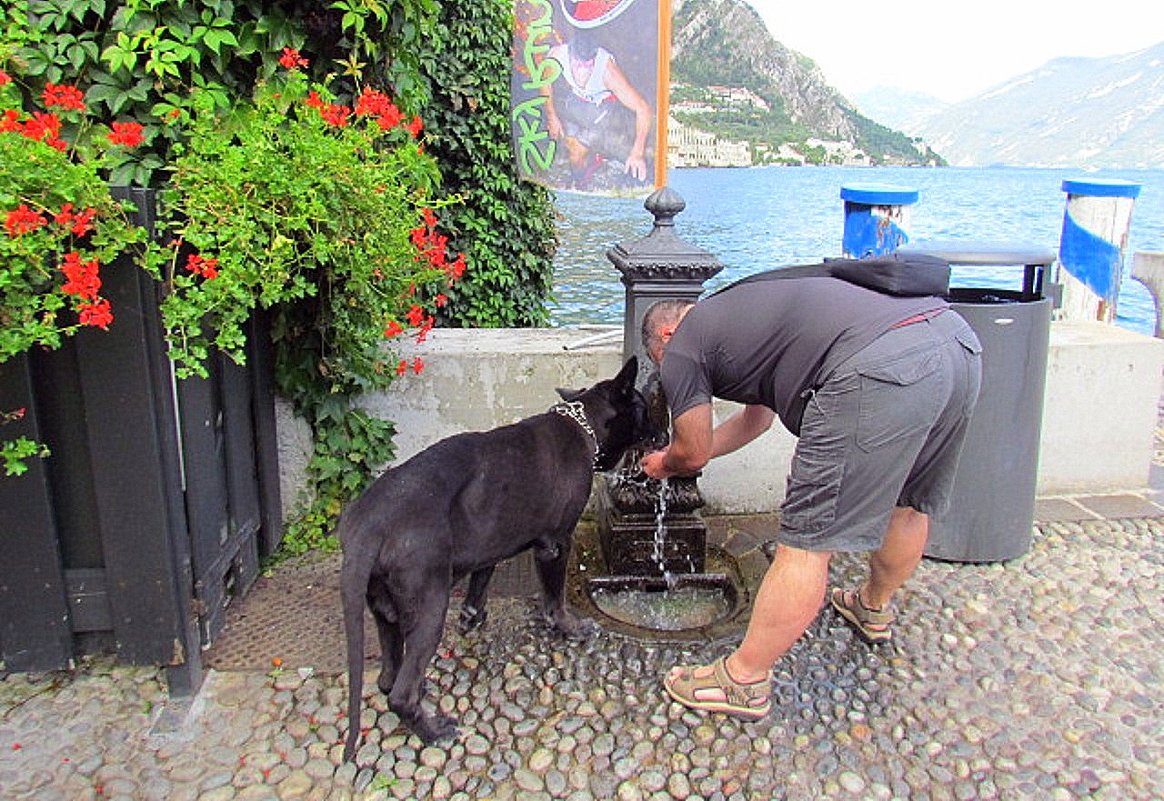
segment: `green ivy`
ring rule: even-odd
[[[533,327],[547,324],[553,277],[552,259],[556,244],[552,197],[545,188],[519,179],[510,143],[510,96],[512,3],[501,0],[484,0],[472,3],[445,2],[442,7],[431,58],[420,60],[432,89],[432,102],[425,115],[431,139],[430,150],[442,167],[443,191],[462,200],[443,217],[453,249],[465,252],[471,270],[447,293],[450,301],[437,318],[444,325],[470,327]]]

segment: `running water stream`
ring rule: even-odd
[[[658,567],[660,573],[670,585],[670,574],[666,567],[665,554],[666,525],[665,520],[667,510],[668,478],[662,478],[659,483],[660,484],[656,502],[656,514],[654,540],[654,546],[652,556],[655,563]]]

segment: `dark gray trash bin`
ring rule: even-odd
[[[918,242],[898,249],[902,253],[923,253],[944,258],[954,266],[960,265],[1022,268],[1022,288],[1018,290],[993,287],[952,288],[949,297],[953,308],[966,319],[982,343],[982,385],[976,410],[971,422],[956,476],[951,508],[945,515],[932,518],[926,556],[960,562],[985,562],[1012,559],[1028,551],[1033,529],[1039,449],[1051,316],[1055,292],[1045,291],[1044,279],[1055,259],[1055,253],[1018,243],[966,242]]]

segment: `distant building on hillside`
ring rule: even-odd
[[[750,90],[742,87],[708,86],[707,90],[721,105],[731,107],[750,106],[765,111],[771,110],[769,104],[761,97]]]
[[[668,122],[668,162],[671,167],[744,167],[752,165],[751,147],[748,142],[742,141],[721,139],[712,134],[683,125],[671,116]]]

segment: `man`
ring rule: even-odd
[[[776,416],[799,438],[793,458],[772,561],[759,590],[745,638],[731,654],[708,666],[672,669],[664,682],[668,694],[688,707],[758,720],[770,711],[770,671],[816,617],[824,599],[831,554],[836,551],[871,551],[867,580],[856,589],[833,589],[829,601],[866,641],[883,642],[891,638],[889,601],[920,563],[928,534],[928,517],[948,508],[956,463],[980,385],[980,344],[968,325],[939,297],[895,297],[828,276],[748,282],[695,302],[661,301],[648,308],[642,323],[643,345],[656,364],[672,415],[671,445],[642,458],[642,469],[652,478],[695,473],[711,459],[738,449],[768,429]],[[712,397],[741,402],[742,410],[713,427]]]

